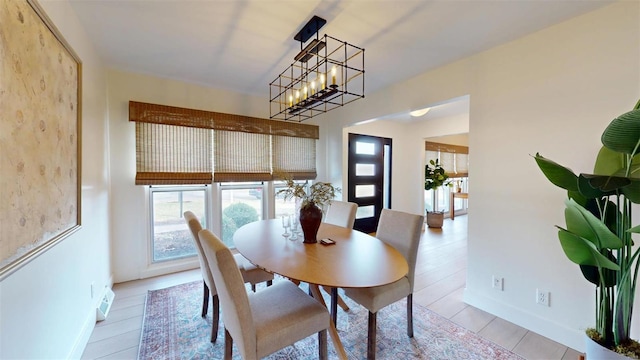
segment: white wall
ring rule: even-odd
[[[258,98],[166,79],[111,70],[108,74],[109,92],[109,124],[110,128],[112,209],[112,240],[114,275],[115,282],[119,282],[148,277],[164,273],[198,267],[198,259],[192,259],[170,264],[150,265],[148,244],[149,234],[148,187],[135,185],[136,160],[135,145],[135,123],[129,121],[128,102],[135,101],[250,116],[268,118],[269,105],[264,98]]]
[[[102,65],[67,1],[46,1],[41,5],[83,62],[82,109],[82,201],[81,229],[0,282],[0,359],[28,358],[33,359],[47,359],[80,358],[95,322],[95,310],[98,300],[98,294],[92,299],[90,287],[93,282],[98,293],[110,282],[110,259],[108,214],[109,208],[109,184],[107,138],[106,82]]]
[[[578,268],[566,259],[559,245],[553,224],[563,224],[563,191],[550,184],[541,174],[530,155],[538,152],[578,171],[590,171],[600,144],[600,134],[612,118],[631,109],[640,96],[640,3],[623,1],[584,15],[480,54],[434,70],[374,94],[313,120],[322,126],[320,147],[327,160],[331,180],[342,177],[339,167],[346,171],[341,154],[344,126],[465,95],[470,95],[469,146],[473,157],[470,163],[468,270],[464,301],[578,350],[583,348],[583,329],[594,324],[594,290],[582,277]],[[407,166],[406,176],[394,176],[393,205],[409,211],[417,204],[394,189],[420,189],[420,182]],[[535,288],[542,288],[551,292],[551,308],[535,304]],[[504,277],[504,292],[497,292],[490,287],[492,275]],[[634,337],[638,337],[640,325],[635,324]],[[405,160],[394,158],[394,165]]]

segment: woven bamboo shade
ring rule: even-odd
[[[432,142],[425,142],[426,157],[426,161],[439,159],[441,165],[451,178],[468,177],[468,163],[469,151],[468,147],[455,145]]]
[[[274,172],[285,172],[297,179],[312,179],[316,177],[315,158],[315,146],[320,132],[317,126],[205,111],[136,102],[130,101],[129,106],[130,121],[136,121],[136,185],[147,185],[208,184],[212,182],[249,181],[266,181],[272,179]]]

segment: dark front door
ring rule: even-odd
[[[376,231],[381,210],[390,207],[391,163],[391,139],[372,136],[349,133],[348,152],[348,201],[356,203],[358,207],[354,228],[361,231],[369,233]]]

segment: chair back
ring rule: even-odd
[[[408,264],[409,270],[407,276],[413,293],[415,269],[418,248],[424,220],[424,216],[388,209],[383,209],[380,218],[376,233],[377,238],[394,247],[404,256]]]
[[[183,215],[185,220],[187,223],[192,234],[195,243],[201,270],[203,278],[206,284],[210,291],[211,295],[217,294],[213,277],[205,256],[198,234],[202,229],[201,223],[197,217],[194,213],[190,211],[186,211]]]
[[[242,275],[231,251],[217,236],[207,229],[199,231],[199,236],[207,261],[216,284],[221,307],[224,326],[238,347],[243,359],[254,357],[257,351],[256,332],[248,296]]]
[[[326,212],[324,222],[326,223],[344,227],[349,228],[353,228],[355,220],[357,208],[357,204],[351,202],[347,202],[335,200],[332,200]]]

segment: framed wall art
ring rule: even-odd
[[[0,281],[80,228],[81,177],[81,61],[37,3],[30,0],[0,1]]]

